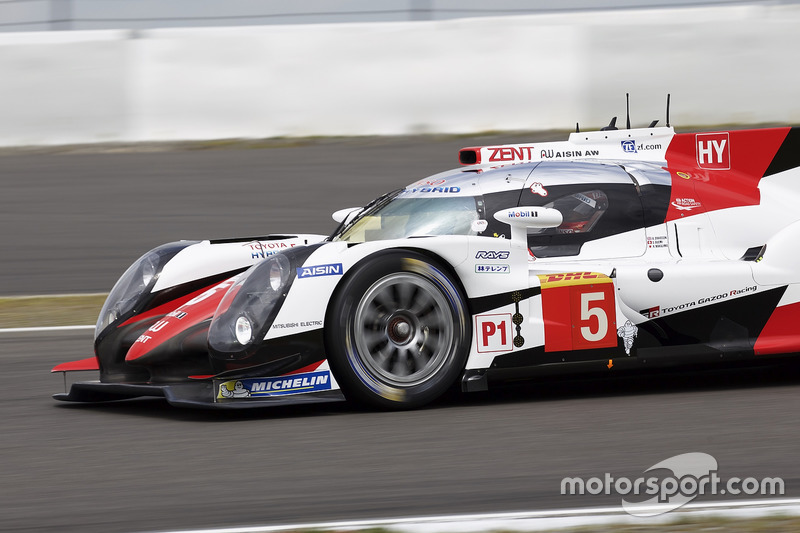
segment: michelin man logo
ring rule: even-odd
[[[633,324],[628,320],[624,325],[618,328],[617,332],[619,337],[623,338],[626,355],[630,355],[631,350],[635,339],[638,333],[638,327]]]
[[[236,381],[233,390],[229,390],[225,383],[221,384],[219,389],[220,395],[224,398],[243,398],[250,397],[250,392],[244,385],[241,381]]]

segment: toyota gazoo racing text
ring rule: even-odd
[[[800,334],[795,324],[800,312],[800,129],[784,128],[676,134],[670,126],[570,134],[568,141],[466,148],[459,153],[462,167],[425,178],[366,205],[333,213],[340,227],[331,235],[271,235],[255,239],[171,242],[146,253],[121,276],[102,308],[95,331],[94,357],[57,366],[53,371],[99,370],[99,381],[78,381],[56,399],[83,402],[106,401],[141,396],[162,396],[175,405],[231,408],[346,399],[381,408],[414,408],[430,402],[455,385],[467,391],[486,390],[493,382],[556,372],[609,372],[655,366],[766,358],[800,351]]]

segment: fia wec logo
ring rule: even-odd
[[[697,161],[699,168],[715,170],[730,170],[730,144],[729,133],[724,133],[696,134],[696,149]]]

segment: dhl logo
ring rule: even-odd
[[[542,289],[556,287],[609,283],[613,283],[613,280],[604,274],[593,272],[573,272],[569,273],[562,273],[538,275]]]

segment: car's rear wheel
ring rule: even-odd
[[[438,263],[420,253],[410,252],[385,252],[362,262],[348,275],[333,302],[326,326],[326,341],[331,367],[345,394],[350,399],[378,407],[400,409],[418,407],[432,401],[446,391],[462,373],[467,356],[470,324],[463,291],[452,282]]]

